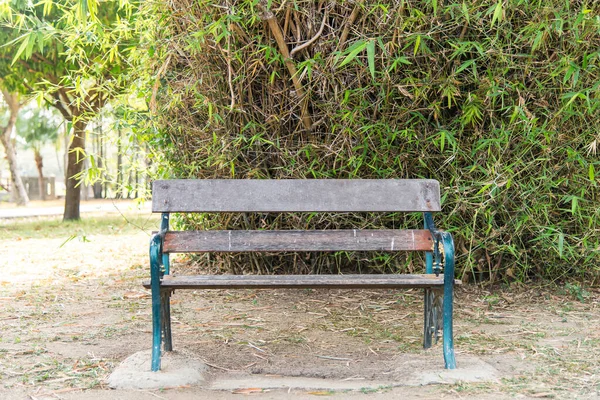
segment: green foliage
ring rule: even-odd
[[[204,178],[432,178],[441,180],[444,206],[439,226],[454,231],[460,279],[523,280],[535,278],[598,278],[600,261],[598,158],[600,95],[600,3],[551,0],[544,2],[519,0],[471,2],[456,1],[376,2],[271,1],[270,6],[292,55],[291,62],[297,71],[293,79],[270,26],[262,20],[269,18],[257,1],[222,2],[185,0],[172,4],[163,16],[164,28],[157,52],[166,63],[159,99],[160,146],[164,149],[174,176]],[[420,225],[419,216],[292,216],[262,216],[254,220],[244,216],[184,218],[184,224],[229,227],[364,227]],[[359,254],[289,256],[294,268],[305,271],[363,266],[404,271],[420,268],[420,258],[387,255],[384,266]],[[305,129],[301,117],[310,116],[312,129]],[[269,264],[273,272],[284,264],[276,259]],[[294,53],[293,48],[314,39],[311,44]],[[317,35],[322,19],[327,18],[323,33]],[[299,98],[298,81],[307,98]],[[242,260],[231,268],[243,268]]]
[[[575,283],[575,284],[568,282],[565,284],[565,288],[566,292],[576,299],[581,302],[585,302],[590,296],[590,293],[579,285],[580,284]]]
[[[9,0],[0,5],[0,42],[5,43],[0,49],[0,69],[3,79],[2,84],[12,90],[19,90],[39,93],[40,99],[54,100],[50,103],[63,102],[65,108],[90,108],[92,103],[119,90],[123,82],[119,77],[128,65],[127,57],[134,50],[137,41],[132,18],[133,12],[138,6],[137,2],[124,0],[99,2],[86,0],[51,0],[36,2],[21,0]],[[98,85],[105,93],[99,94]]]
[[[86,125],[110,102],[120,102],[142,113],[147,108],[144,99],[129,94],[136,91],[142,96],[150,89],[140,90],[143,86],[151,86],[145,63],[152,57],[146,46],[150,46],[148,40],[154,32],[156,21],[152,12],[155,4],[136,0],[44,0],[37,2],[22,0],[10,0],[0,3],[0,43],[6,44],[0,47],[0,86],[12,92],[19,92],[35,95],[40,106],[44,104],[55,107],[70,124],[72,137],[69,148],[65,203],[65,219],[79,219],[79,182],[86,174],[82,173],[85,156],[94,165],[94,160],[86,150]],[[100,168],[92,168],[92,176],[100,178]]]

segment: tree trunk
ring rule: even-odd
[[[64,180],[66,184],[66,182],[68,178],[67,172],[68,168],[68,159],[70,140],[70,136],[71,126],[70,119],[68,120],[65,118],[68,122],[69,123],[65,123],[64,136],[64,147],[63,164]]]
[[[151,174],[150,172],[152,168],[152,160],[150,156],[150,149],[148,143],[144,143],[145,165],[145,173],[144,188],[146,189],[146,193],[150,193],[151,191]]]
[[[38,181],[40,197],[41,200],[46,200],[46,186],[44,181],[43,168],[43,159],[39,149],[34,149],[34,155],[37,171],[38,169]]]
[[[134,199],[136,199],[140,196],[138,196],[139,188],[139,170],[140,169],[136,168],[135,175],[135,184]]]
[[[135,137],[132,144],[133,153],[129,164],[128,187],[127,198],[131,198],[132,194],[135,196],[134,188],[135,186],[134,182],[135,174],[135,170],[137,169],[136,165],[137,159],[137,150],[136,148]]]
[[[107,177],[109,174],[108,168],[110,163],[104,163],[107,154],[106,149],[106,144],[105,137],[103,133],[102,124],[102,116],[100,116],[100,135],[101,133],[100,140],[100,160],[102,163],[101,167],[103,167],[102,176],[102,198],[108,198],[108,181]]]
[[[118,130],[117,151],[117,165],[116,188],[116,198],[119,199],[123,197],[123,187],[122,162],[122,148],[121,144],[122,136],[121,129],[119,126]]]
[[[69,147],[67,169],[65,205],[63,220],[80,220],[81,185],[79,185],[79,179],[84,163],[84,156],[78,149],[85,150],[85,134],[86,122],[82,120],[77,120],[73,125],[73,138]]]
[[[3,131],[0,139],[5,149],[6,156],[8,163],[14,190],[16,195],[17,205],[21,206],[25,206],[30,202],[24,185],[18,172],[16,153],[10,137],[17,119],[17,117],[20,106],[17,95],[11,94],[3,90],[2,92],[5,102],[9,105],[10,114],[8,122],[6,126],[2,128]]]
[[[101,169],[102,167],[102,156],[101,143],[100,141],[101,137],[101,133],[97,123],[95,130],[95,134],[93,137],[93,153],[97,155],[96,162],[96,168]],[[99,178],[99,180],[95,181],[92,185],[94,199],[102,199],[102,182]]]
[[[138,194],[139,192],[139,165],[137,164],[139,155],[140,153],[140,147],[137,141],[137,139],[134,143],[134,148],[135,156],[134,160],[135,170],[135,174],[134,195],[134,199],[136,199],[140,196]]]
[[[63,87],[59,87],[57,92],[54,95],[55,100],[52,104],[63,116],[67,121],[71,122],[73,131],[73,137],[68,148],[66,159],[65,176],[66,185],[65,204],[63,217],[63,221],[80,219],[81,184],[82,180],[82,172],[86,158],[85,155],[85,129],[91,115],[96,114],[104,105],[109,97],[99,92],[99,88],[93,88],[85,99],[80,103],[70,98],[68,91]]]

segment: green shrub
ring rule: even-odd
[[[441,181],[444,211],[438,226],[451,230],[455,236],[459,279],[480,279],[597,278],[600,264],[598,176],[600,169],[597,148],[600,135],[598,124],[600,97],[600,3],[558,0],[430,1],[231,1],[181,0],[165,12],[165,27],[160,41],[162,85],[158,97],[162,145],[174,178],[433,178]],[[277,272],[290,266],[298,271],[319,271],[366,267],[389,271],[405,271],[420,268],[420,256],[381,255],[365,263],[363,254],[311,254],[261,259],[216,257],[217,265],[240,271],[252,264],[262,272]],[[420,224],[419,215],[329,215],[325,216],[288,215],[183,217],[183,225],[236,228],[259,227],[388,227]],[[283,48],[276,40],[277,29],[283,33]],[[294,53],[291,58],[284,58],[285,49]],[[297,52],[292,50],[315,39]]]

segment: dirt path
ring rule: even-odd
[[[457,290],[456,325],[457,362],[476,359],[494,368],[501,377],[494,381],[421,386],[413,380],[415,371],[437,369],[443,360],[439,346],[425,352],[421,347],[421,295],[420,291],[268,290],[177,292],[173,299],[174,337],[176,350],[208,363],[215,378],[234,376],[290,376],[336,380],[376,380],[394,383],[376,389],[349,391],[272,390],[258,394],[260,398],[314,398],[321,395],[342,398],[435,398],[446,397],[487,398],[595,398],[600,392],[600,293],[574,284],[552,289],[519,287],[490,291],[469,287]],[[214,399],[235,397],[232,391],[202,391],[196,388],[179,388],[155,392],[111,392],[103,381],[116,365],[130,354],[150,348],[151,336],[150,298],[139,282],[147,277],[146,266],[148,233],[157,223],[143,214],[130,217],[131,225],[116,217],[65,228],[51,220],[14,220],[0,225],[0,253],[5,261],[0,278],[0,398],[56,399],[151,398],[186,399],[203,395]],[[178,266],[180,273],[191,266]]]

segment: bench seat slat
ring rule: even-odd
[[[246,288],[403,288],[416,288],[443,287],[443,275],[437,277],[433,274],[394,274],[390,275],[378,274],[363,274],[361,275],[227,275],[165,276],[161,281],[161,288],[168,289],[223,289]],[[143,286],[150,287],[150,282],[146,281]],[[460,284],[460,280],[455,280],[455,284]]]
[[[222,231],[170,231],[166,233],[162,252],[169,253],[228,252],[258,252],[281,251],[433,251],[433,241],[429,230],[340,230],[306,231],[287,230],[283,231],[257,231],[226,230]]]

